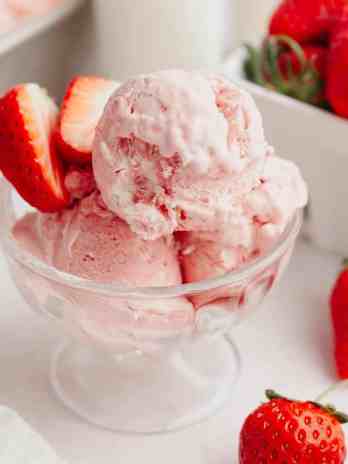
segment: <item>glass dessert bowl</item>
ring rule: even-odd
[[[301,226],[302,217],[301,210],[295,214],[281,238],[268,253],[237,270],[221,277],[196,283],[167,287],[132,288],[115,284],[106,284],[90,281],[60,271],[29,254],[12,237],[14,223],[30,209],[3,178],[0,187],[0,200],[3,213],[1,219],[1,242],[16,286],[30,307],[61,326],[65,339],[53,356],[50,375],[53,389],[66,406],[91,423],[116,431],[143,433],[167,432],[195,423],[215,412],[229,398],[240,367],[239,355],[230,337],[231,329],[249,315],[252,309],[258,307],[280,277],[288,262]],[[224,296],[194,312],[186,302],[193,296],[203,296],[207,294],[218,293]]]

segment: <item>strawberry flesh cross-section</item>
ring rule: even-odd
[[[78,76],[70,84],[63,101],[59,122],[59,127],[56,136],[56,141],[63,157],[68,161],[83,164],[91,161],[92,146],[96,127],[109,98],[117,88],[119,84],[115,82],[96,77],[88,76]]]
[[[23,84],[12,89],[0,99],[0,168],[4,175],[12,184],[18,192],[29,204],[43,212],[55,212],[64,209],[69,203],[69,196],[64,186],[64,174],[62,166],[52,141],[52,135],[55,131],[58,117],[58,110],[55,104],[45,91],[35,84]]]

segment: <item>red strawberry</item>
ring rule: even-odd
[[[91,158],[92,145],[97,124],[103,112],[105,106],[109,98],[114,92],[119,85],[115,82],[106,80],[101,78],[88,76],[81,76],[75,78],[70,84],[64,98],[61,110],[58,132],[56,136],[56,140],[59,146],[62,155],[66,160],[74,162],[83,163],[89,162]]]
[[[240,440],[239,463],[244,464],[296,464],[319,464],[324,463],[343,464],[346,456],[345,437],[340,423],[347,423],[348,417],[339,413],[333,407],[324,407],[316,403],[295,401],[283,398],[271,391],[267,391],[266,394],[269,401],[261,406],[247,418],[241,431]]]
[[[15,87],[0,99],[0,168],[5,176],[13,185],[24,199],[33,206],[44,212],[52,212],[61,210],[69,203],[69,197],[64,186],[64,180],[63,171],[52,142],[52,133],[56,127],[58,111],[55,104],[45,91],[35,84],[26,84]]]
[[[338,23],[331,36],[329,56],[328,57],[328,72],[326,90],[326,96],[336,114],[337,114],[348,119],[348,80],[347,76],[348,64],[348,18]]]
[[[270,34],[275,35],[281,34],[288,35],[300,43],[309,41],[326,39],[327,34],[331,31],[336,21],[342,17],[346,12],[348,5],[348,0],[283,0],[279,6],[275,11],[271,19],[269,29]]]
[[[337,280],[331,295],[330,301],[331,313],[335,339],[335,355],[337,371],[340,378],[344,379],[348,379],[348,268],[347,268],[341,272]]]
[[[302,46],[303,51],[308,62],[310,62],[313,66],[318,72],[321,79],[325,80],[327,69],[327,65],[328,51],[326,47],[318,45],[307,44]],[[280,69],[282,73],[285,78],[290,77],[288,76],[289,64],[296,75],[300,73],[302,69],[300,61],[297,55],[292,51],[286,51],[279,55],[279,61],[278,59]]]

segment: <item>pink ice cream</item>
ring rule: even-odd
[[[134,232],[146,239],[154,239],[178,230],[207,230],[214,231],[231,222],[235,214],[235,206],[240,202],[240,198],[258,184],[262,161],[270,149],[265,141],[261,117],[252,98],[246,93],[220,77],[208,76],[197,72],[165,71],[156,74],[140,77],[129,81],[118,89],[110,99],[97,129],[93,154],[93,167],[97,183],[107,207],[126,221]]]
[[[307,190],[299,171],[293,163],[277,158],[265,140],[261,117],[252,98],[246,93],[220,77],[182,71],[166,71],[132,80],[120,87],[110,99],[97,129],[93,154],[93,165],[96,181],[107,207],[125,220],[136,234],[150,241],[174,232],[181,246],[181,262],[185,282],[195,282],[218,276],[239,268],[243,264],[268,251],[278,240],[297,209],[304,207],[307,201]],[[228,298],[229,292],[225,290],[193,297],[196,308],[217,298]]]
[[[297,209],[302,208],[307,203],[307,191],[299,170],[293,163],[273,156],[268,156],[265,160],[260,179],[260,184],[245,195],[235,216],[234,220],[228,228],[223,228],[217,233],[199,231],[195,232],[186,232],[178,234],[178,239],[181,244],[181,261],[185,282],[195,282],[223,275],[268,252],[279,240],[289,222]],[[228,288],[211,292],[204,292],[191,298],[197,308],[218,299],[231,297],[235,296]]]
[[[69,209],[54,215],[37,214],[28,216],[18,223],[14,231],[16,237],[26,248],[61,270],[99,282],[113,282],[128,286],[169,286],[200,281],[223,275],[268,252],[278,241],[297,210],[305,206],[307,201],[307,189],[299,171],[293,163],[276,157],[265,139],[261,117],[252,98],[245,92],[221,77],[194,72],[165,71],[132,79],[120,87],[109,100],[96,131],[93,147],[93,164],[84,168],[69,166],[65,182],[72,199]],[[185,298],[171,299],[170,319],[180,325],[192,319],[193,305]],[[218,300],[236,297],[228,287],[192,296],[191,300],[196,309]],[[135,305],[139,313],[159,314],[169,304],[164,299],[153,302],[141,301]],[[114,323],[115,330],[126,321],[128,316]],[[95,307],[109,306],[104,302],[95,302]],[[137,321],[148,321],[145,316]]]
[[[16,224],[13,234],[26,250],[60,270],[94,281],[113,283],[122,287],[153,287],[174,286],[183,283],[177,253],[177,246],[172,236],[164,237],[154,241],[144,241],[133,233],[125,222],[106,209],[97,191],[75,204],[75,206],[60,213],[52,214],[30,213]],[[192,327],[194,312],[193,306],[186,298],[156,299],[104,297],[96,294],[71,290],[64,289],[67,298],[73,298],[80,309],[77,313],[72,310],[65,316],[72,319],[91,336],[105,342],[106,338],[113,336],[115,340],[119,340],[121,331],[129,343],[132,333],[141,336],[172,334]],[[57,289],[47,287],[41,282],[36,284],[46,296]],[[60,293],[64,290],[59,288]]]
[[[16,28],[25,18],[46,13],[52,8],[62,1],[60,0],[0,0],[0,35],[7,33]]]
[[[84,198],[89,195],[97,189],[96,184],[92,168],[88,165],[84,167],[71,166],[68,171],[65,178],[65,186],[67,190],[70,194],[72,200],[80,200]]]
[[[61,213],[49,214],[34,213],[28,215],[15,225],[14,234],[17,239],[23,241],[36,255],[40,254],[45,261],[63,271],[71,273],[87,279],[103,282],[112,282],[132,286],[166,286],[182,284],[182,280],[177,255],[177,247],[172,236],[163,237],[155,241],[145,241],[133,233],[125,222],[106,209],[98,193],[94,193],[77,203],[70,209],[65,210]]]

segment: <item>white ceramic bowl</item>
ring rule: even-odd
[[[41,16],[26,19],[19,23],[17,27],[6,34],[0,36],[0,94],[17,83],[28,82],[38,82],[49,90],[52,95],[61,96],[64,87],[66,77],[70,72],[70,61],[68,60],[71,48],[71,44],[75,42],[78,37],[75,14],[86,0],[64,0],[49,12]]]
[[[251,83],[244,78],[243,65],[245,54],[244,49],[238,49],[223,65],[222,72],[252,94],[263,116],[266,134],[280,156],[291,159],[298,164],[309,186],[310,194],[310,203],[306,220],[306,233],[320,247],[343,254],[348,253],[348,215],[344,205],[348,195],[348,121],[322,110],[295,100]]]

